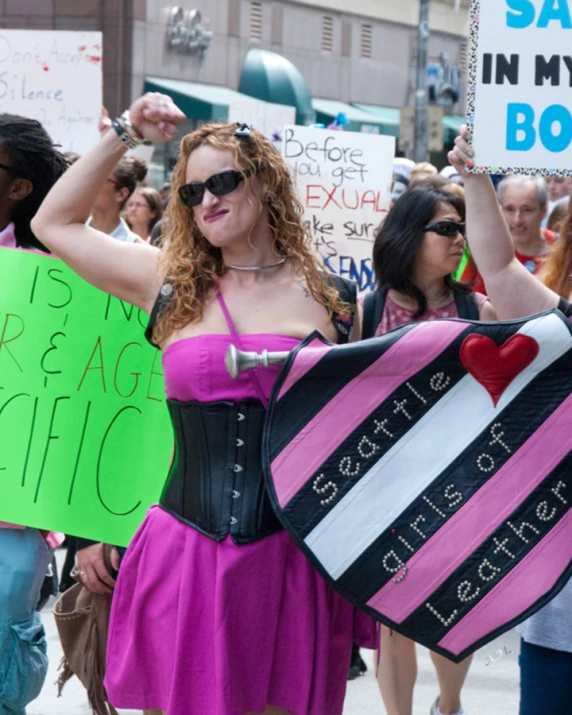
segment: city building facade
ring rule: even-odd
[[[221,107],[245,94],[280,104],[297,104],[296,118],[299,123],[322,122],[326,124],[339,112],[349,113],[350,129],[399,135],[399,108],[414,105],[419,8],[419,0],[172,0],[0,0],[0,27],[24,29],[99,30],[103,31],[103,100],[111,116],[118,113],[147,88],[168,91],[177,99],[189,98],[185,105],[191,126],[210,118],[227,118]],[[428,78],[431,103],[443,105],[445,115],[451,116],[449,141],[464,113],[464,82],[469,22],[469,0],[432,0],[430,7],[430,26]]]
[[[104,98],[111,111],[116,112],[143,90],[146,75],[238,89],[243,63],[249,49],[256,47],[274,51],[291,61],[301,71],[313,97],[398,108],[413,102],[413,76],[417,45],[418,0],[253,0],[176,0],[171,4],[166,0],[1,0],[0,5],[0,26],[6,28],[33,29],[102,30],[104,34]],[[431,4],[429,56],[434,65],[444,57],[447,64],[463,69],[465,60],[468,25],[468,3],[454,0],[433,0]],[[177,6],[187,27],[195,23],[203,37],[187,52],[169,44],[167,36],[169,23]],[[452,114],[462,112],[462,100],[449,107]]]

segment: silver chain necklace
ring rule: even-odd
[[[260,271],[269,269],[277,267],[281,265],[286,261],[286,257],[283,257],[281,260],[273,264],[266,265],[260,266],[246,266],[230,265],[226,266],[227,270],[231,269],[241,271]]]

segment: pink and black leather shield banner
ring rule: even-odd
[[[275,386],[269,409],[264,442],[265,473],[273,504],[287,530],[314,564],[341,594],[388,626],[457,662],[540,608],[562,588],[572,573],[572,327],[566,318],[556,310],[519,321],[480,324],[457,320],[432,321],[405,326],[377,339],[337,347],[315,333],[290,355]]]

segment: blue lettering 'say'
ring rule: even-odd
[[[569,4],[570,0],[544,0],[537,18],[535,3],[531,0],[505,0],[508,9],[506,15],[507,27],[514,29],[524,29],[536,24],[537,28],[544,29],[548,28],[551,23],[559,23],[562,29],[572,29],[572,15]]]

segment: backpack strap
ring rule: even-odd
[[[153,329],[160,314],[170,302],[174,296],[173,287],[170,283],[165,282],[161,288],[156,300],[153,306],[145,332],[145,336],[149,343],[154,347],[159,348],[153,341]]]
[[[559,303],[557,307],[558,310],[562,312],[565,316],[570,317],[572,316],[572,305],[567,301],[565,299],[561,297]]]
[[[338,344],[344,344],[348,343],[351,337],[354,322],[357,309],[357,283],[353,281],[334,274],[329,274],[328,281],[338,292],[341,301],[342,301],[350,306],[350,316],[344,316],[334,313],[332,317],[332,322],[338,335]]]
[[[364,300],[363,309],[362,334],[362,339],[366,339],[374,337],[382,318],[385,306],[388,290],[388,286],[383,286],[379,289],[376,289],[367,294]]]
[[[466,320],[478,321],[480,317],[478,304],[476,296],[473,292],[467,293],[458,290],[454,290],[454,298],[459,318]]]

